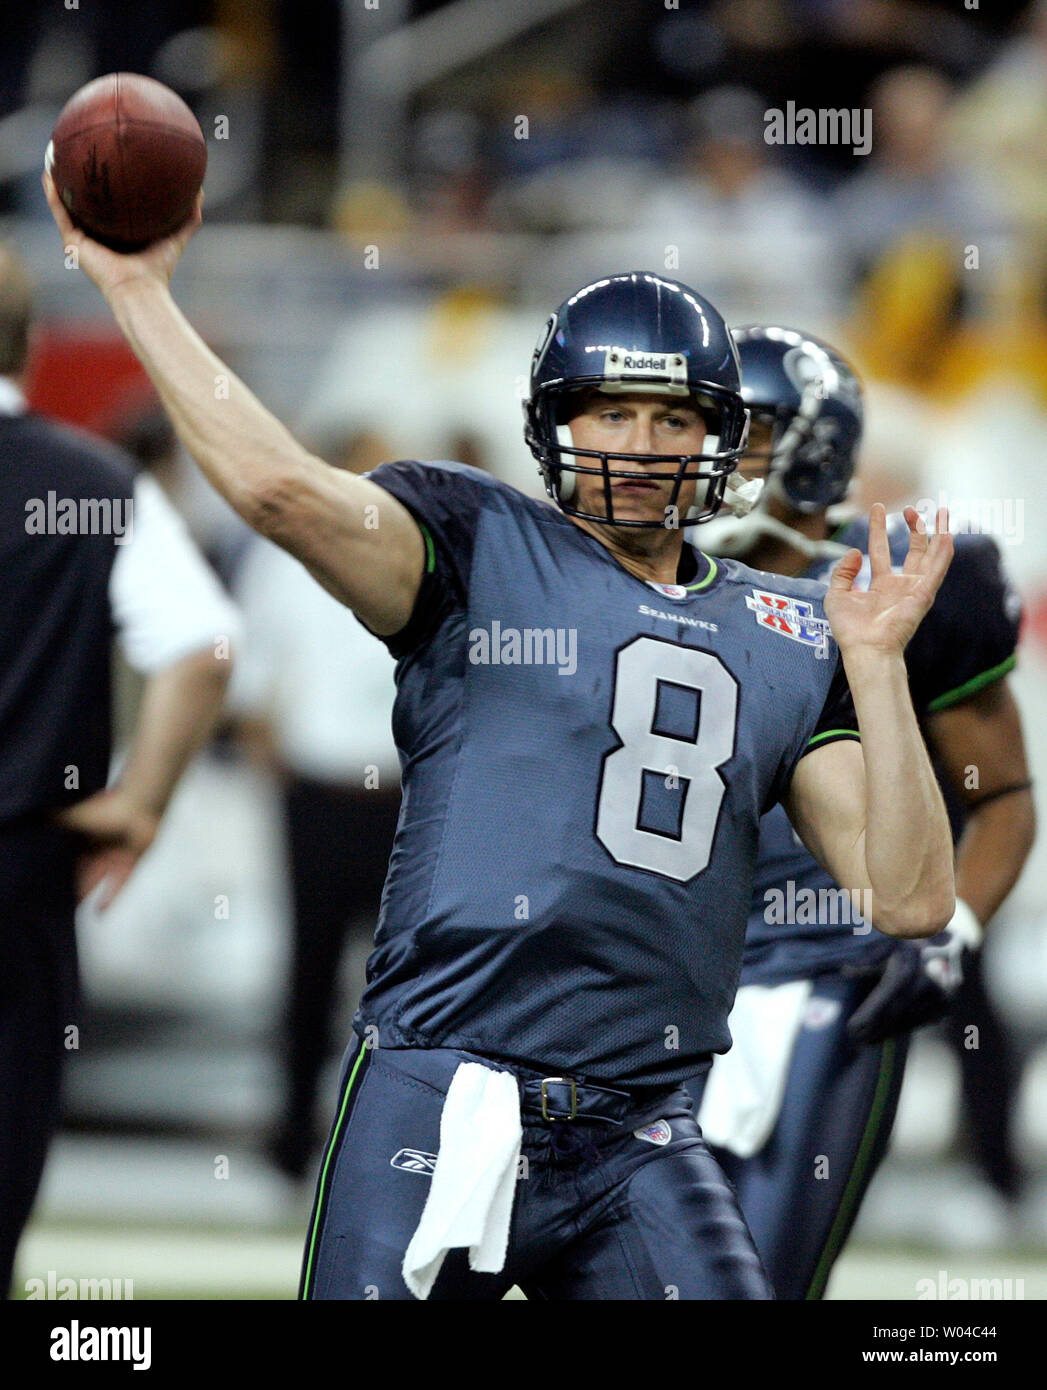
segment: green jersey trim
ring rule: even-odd
[[[688,593],[693,593],[701,591],[710,585],[715,579],[718,573],[718,565],[713,557],[700,552],[708,563],[709,567],[707,574],[699,581],[691,585],[685,586]]]
[[[1016,652],[997,665],[972,678],[960,686],[937,697],[930,702],[927,707],[929,713],[935,713],[960,703],[990,684],[1004,677],[1016,664]]]

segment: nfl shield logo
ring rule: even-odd
[[[688,598],[688,592],[685,586],[677,584],[665,584],[649,581],[651,587],[666,597],[676,601],[682,600]]]
[[[669,1123],[662,1118],[652,1123],[634,1130],[635,1138],[660,1146],[667,1144],[672,1139],[672,1133]]]
[[[822,1030],[831,1025],[840,1016],[841,1008],[840,1000],[818,996],[812,996],[807,1003],[802,1025],[809,1030]]]

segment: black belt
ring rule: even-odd
[[[636,1100],[627,1093],[576,1081],[566,1077],[548,1077],[521,1081],[521,1111],[536,1114],[546,1121],[570,1121],[576,1119],[598,1120],[617,1125],[622,1124],[627,1116],[636,1109]]]

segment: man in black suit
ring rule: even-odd
[[[77,972],[74,920],[77,900],[100,885],[99,904],[106,907],[151,843],[179,777],[213,725],[222,704],[238,617],[155,482],[136,476],[129,459],[97,440],[29,412],[22,392],[31,339],[32,296],[27,275],[13,251],[0,245],[0,569],[5,599],[0,607],[0,1019],[0,1297],[9,1289],[17,1243],[30,1213],[59,1114],[60,1061],[75,1035]],[[112,633],[146,681],[140,709],[121,772],[109,786]]]

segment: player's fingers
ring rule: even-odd
[[[949,528],[949,516],[946,507],[937,511],[934,534],[920,537],[922,543],[918,549],[915,534],[912,539],[910,555],[907,559],[906,572],[918,573],[932,582],[935,588],[940,584],[951,562],[953,551],[953,543]]]
[[[869,521],[869,555],[872,580],[889,573],[891,568],[890,551],[886,530],[886,510],[883,504],[877,503],[871,507]]]
[[[863,558],[860,550],[853,548],[846,552],[832,571],[829,581],[829,589],[849,591],[861,568]]]
[[[176,258],[180,256],[188,242],[202,223],[202,191],[191,212],[184,222],[172,233],[154,245],[164,249],[159,253],[163,256],[169,256],[173,253]]]
[[[78,235],[77,230],[64,204],[63,204],[49,172],[45,171],[42,176],[42,183],[46,199],[64,242],[67,242]]]
[[[192,211],[186,221],[178,231],[174,234],[176,238],[183,238],[188,239],[202,223],[203,192],[202,189],[198,195]]]
[[[925,575],[934,585],[936,589],[941,583],[951,564],[954,552],[954,540],[948,528],[947,516],[943,527],[941,523],[942,513],[939,513],[939,528],[930,541],[927,561],[924,571]]]
[[[915,508],[908,506],[904,510],[904,516],[909,529],[909,546],[902,569],[903,573],[910,574],[918,572],[921,568],[928,550],[929,539],[921,516]]]

